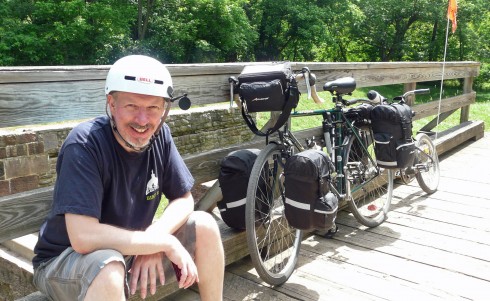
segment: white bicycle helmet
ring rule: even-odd
[[[128,92],[162,97],[168,99],[172,98],[173,88],[172,79],[168,70],[162,63],[155,59],[144,55],[130,55],[117,60],[110,69],[107,76],[105,90],[106,95],[113,91]]]

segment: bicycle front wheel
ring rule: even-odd
[[[436,149],[432,141],[426,134],[421,133],[416,136],[415,147],[416,145],[416,155],[415,162],[416,174],[415,174],[417,181],[422,189],[429,194],[434,193],[437,189],[439,182],[440,172],[439,165],[439,161]]]
[[[261,279],[271,285],[280,285],[287,281],[296,266],[303,232],[290,226],[284,214],[284,186],[283,167],[286,159],[281,152],[281,146],[274,144],[269,144],[261,151],[254,164],[248,184],[246,206],[246,231],[248,247],[254,266]]]
[[[344,152],[345,172],[345,183],[348,205],[355,218],[362,224],[368,227],[375,227],[383,223],[387,216],[390,206],[393,193],[394,171],[381,168],[376,164],[372,131],[367,128],[358,130],[359,138],[354,135],[350,136]]]

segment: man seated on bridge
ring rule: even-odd
[[[177,150],[165,121],[173,92],[171,76],[165,66],[153,58],[137,55],[120,58],[110,69],[106,79],[107,115],[80,124],[71,131],[60,150],[56,167],[57,173],[52,210],[41,227],[33,261],[34,272],[34,283],[39,290],[54,300],[125,300],[139,288],[142,299],[146,297],[148,288],[151,294],[155,294],[158,280],[162,285],[172,277],[177,277],[180,289],[198,283],[201,300],[222,300],[224,269],[224,254],[219,229],[213,217],[205,212],[194,211],[194,202],[190,191],[195,181]],[[154,222],[154,216],[163,194],[171,201],[159,219]]]

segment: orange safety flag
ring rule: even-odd
[[[457,0],[449,0],[447,16],[448,19],[451,20],[452,24],[452,32],[453,34],[456,30],[457,26],[456,14],[457,16]]]

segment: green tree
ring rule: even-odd
[[[447,0],[349,0],[345,1],[323,0],[130,0],[1,0],[0,8],[0,65],[36,65],[99,64],[111,63],[123,55],[133,53],[143,53],[153,55],[168,63],[255,61],[289,60],[300,61],[441,61],[444,54]],[[487,0],[458,0],[458,30],[449,36],[447,60],[476,60],[483,61],[482,74],[488,74],[486,64],[489,60],[490,16]]]
[[[458,12],[458,30],[464,30],[464,36],[462,32],[457,36],[465,45],[459,53],[463,55],[463,60],[470,60],[479,61],[482,63],[479,77],[475,80],[475,86],[483,88],[490,89],[490,8],[486,0],[475,0],[471,1],[463,2],[463,9],[461,19],[459,19],[460,15]]]
[[[362,41],[364,51],[368,54],[368,58],[373,61],[402,61],[407,51],[411,46],[407,39],[408,32],[419,22],[432,24],[435,16],[440,16],[447,6],[446,0],[402,0],[398,1],[386,0],[351,0],[355,4],[364,15],[360,22],[354,24],[353,34],[353,38]],[[432,31],[418,31],[422,34],[426,44]]]
[[[318,44],[314,46],[315,52],[315,60],[320,61],[332,61],[336,62],[359,61],[365,61],[369,59],[364,50],[363,44],[361,40],[353,38],[355,34],[355,25],[364,20],[364,15],[357,5],[355,5],[349,1],[335,1],[324,4],[325,8],[329,13],[328,17],[325,17],[324,26],[324,37]]]
[[[330,15],[326,2],[329,1],[287,0],[282,1],[268,0],[251,0],[246,8],[250,22],[257,32],[258,38],[254,51],[256,60],[260,61],[281,60],[285,59],[292,60],[313,60],[316,55],[316,47],[321,41],[325,39],[325,22],[328,22]]]
[[[169,1],[161,1],[155,5],[154,12],[148,26],[148,31],[144,40],[139,41],[139,51],[151,53],[168,63],[215,62],[222,62],[244,60],[252,60],[253,58],[250,54],[251,45],[253,45],[256,35],[249,23],[242,6],[246,1],[220,0],[173,0]]]
[[[107,63],[120,49],[131,42],[128,31],[130,25],[128,15],[132,13],[129,6],[120,5],[121,1],[113,0],[88,1],[80,0],[63,1],[59,0],[30,1],[16,0],[7,0],[1,4],[1,11],[6,13],[0,22],[0,65],[55,65]]]

